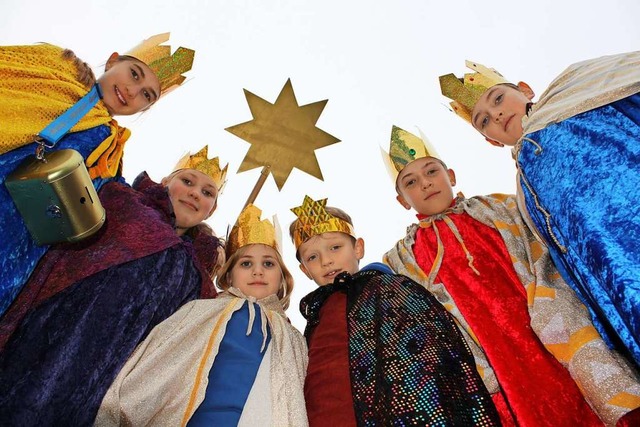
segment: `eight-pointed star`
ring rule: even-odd
[[[314,126],[328,100],[320,101],[302,106],[298,106],[290,79],[287,80],[274,105],[244,89],[245,95],[252,114],[253,120],[226,128],[231,133],[249,142],[251,146],[238,170],[240,172],[269,165],[277,186],[280,191],[294,167],[295,167],[323,181],[323,177],[314,150],[339,142],[340,140]]]

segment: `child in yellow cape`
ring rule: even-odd
[[[227,425],[252,426],[308,426],[303,393],[307,362],[307,349],[303,337],[289,322],[285,313],[293,287],[293,279],[279,254],[280,240],[274,226],[267,220],[260,220],[260,210],[251,204],[243,210],[227,241],[228,260],[218,273],[217,284],[224,291],[214,300],[199,300],[188,303],[172,316],[154,329],[126,364],[105,396],[96,420],[96,425],[106,426],[126,423],[132,425],[182,426]]]
[[[56,145],[54,149],[72,148],[78,151],[84,159],[97,191],[106,180],[121,175],[123,148],[131,132],[119,126],[112,116],[134,114],[149,108],[165,93],[180,85],[186,79],[182,74],[191,69],[195,51],[181,47],[172,54],[170,46],[161,45],[169,39],[169,32],[151,37],[123,55],[114,52],[107,61],[104,74],[96,80],[90,68],[70,51],[50,44],[19,46],[0,46],[0,233],[3,237],[3,244],[0,250],[0,315],[7,309],[33,270],[38,260],[46,252],[46,247],[38,247],[31,237],[4,184],[6,177],[27,157],[35,153],[37,135],[48,125],[87,94],[95,85],[101,98]]]

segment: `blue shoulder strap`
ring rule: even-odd
[[[88,93],[46,127],[39,133],[39,137],[49,143],[48,148],[53,147],[81,118],[85,116],[102,97],[98,84],[95,84],[89,93]]]

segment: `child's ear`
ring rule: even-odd
[[[530,86],[526,83],[521,81],[517,85],[520,91],[530,100],[532,100],[535,95],[533,91]]]
[[[452,187],[456,185],[456,180],[455,171],[452,169],[448,169],[447,172],[448,175],[450,180],[450,183]]]
[[[105,66],[105,71],[108,71],[115,63],[118,59],[120,55],[116,52],[113,52],[108,59]]]
[[[398,194],[396,197],[397,201],[406,209],[409,210],[411,209],[411,205],[404,199],[404,197]]]
[[[161,185],[166,187],[166,186],[169,181],[169,177],[166,177],[162,178],[162,179],[160,183]]]
[[[301,262],[299,265],[300,270],[310,279],[313,280],[312,277],[306,268]]]
[[[355,253],[358,260],[359,262],[364,256],[365,252],[364,241],[362,238],[357,238],[354,244]]]
[[[497,141],[493,139],[486,137],[485,136],[485,140],[491,144],[492,145],[498,147],[504,147],[504,144]]]

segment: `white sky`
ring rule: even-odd
[[[259,175],[259,169],[235,174],[250,145],[223,129],[252,119],[243,92],[243,87],[272,103],[289,77],[300,105],[329,99],[317,126],[343,141],[316,151],[326,181],[322,182],[295,169],[280,193],[270,177],[255,203],[269,216],[277,213],[284,233],[295,216],[288,209],[299,205],[306,193],[315,199],[328,197],[330,205],[341,207],[353,216],[357,232],[366,240],[366,256],[361,265],[378,260],[401,237],[415,216],[395,202],[395,192],[380,156],[380,145],[387,149],[392,123],[416,134],[419,126],[457,174],[457,190],[468,196],[515,191],[515,173],[509,150],[490,147],[474,130],[445,108],[446,100],[440,94],[437,76],[451,72],[462,75],[466,58],[498,69],[507,79],[527,81],[538,94],[569,64],[593,57],[638,49],[640,5],[636,0],[580,1],[436,1],[326,0],[322,1],[266,0],[206,1],[188,0],[172,1],[0,0],[0,42],[4,45],[48,42],[73,49],[77,55],[92,65],[97,75],[111,51],[123,52],[154,33],[172,31],[171,45],[196,48],[196,59],[187,84],[172,93],[140,117],[118,119],[133,131],[125,151],[125,176],[130,183],[144,169],[157,181],[167,174],[184,151],[196,151],[205,144],[229,166],[228,182],[210,224],[220,236],[234,221]],[[305,323],[297,309],[300,298],[317,287],[298,270],[293,246],[284,234],[284,260],[297,279],[289,315],[295,327],[303,331]]]

